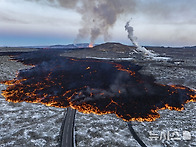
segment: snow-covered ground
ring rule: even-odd
[[[118,118],[113,114],[103,115],[88,114],[84,114],[79,112],[77,112],[75,120],[75,127],[76,141],[76,145],[79,147],[90,147],[111,146],[119,147],[128,146],[135,147],[139,146],[137,142],[133,139],[132,135],[131,135],[126,122],[122,121],[122,119]]]
[[[87,56],[86,58],[94,59],[103,60],[116,60],[123,61],[121,60],[126,61],[130,61],[134,59],[132,58],[108,58],[94,57],[89,57]]]
[[[21,103],[12,103],[5,101],[4,97],[0,95],[0,147],[53,147],[58,146],[59,133],[64,115],[65,109],[56,108],[48,107],[39,104]],[[10,80],[14,78],[18,69],[31,68],[15,61],[10,61],[8,56],[0,56],[0,81],[5,80]],[[4,85],[0,84],[0,91],[6,88]]]
[[[177,111],[163,110],[159,111],[161,117],[153,122],[133,122],[133,127],[137,133],[139,137],[143,140],[146,145],[150,147],[152,146],[157,147],[157,146],[166,147],[191,147],[196,146],[196,115],[195,117],[196,111],[196,103],[190,103],[185,105],[185,110],[179,112]],[[128,129],[127,123],[118,118],[114,114],[105,115],[85,114],[77,112],[75,123],[76,139],[76,145],[79,147],[92,147],[90,146],[97,147],[103,146],[128,147],[126,146],[133,147],[138,147],[140,146],[133,138]],[[191,140],[183,140],[183,131],[189,131],[191,134]],[[160,135],[165,133],[170,130],[170,140],[164,140],[164,138],[160,139]],[[159,139],[155,140],[151,140],[149,134],[152,130],[154,134],[158,134]],[[171,137],[174,132],[179,133],[180,140],[172,140]]]

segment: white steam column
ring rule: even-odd
[[[155,54],[148,50],[144,47],[140,46],[138,42],[136,40],[138,39],[133,35],[133,31],[134,31],[132,26],[129,25],[130,21],[128,21],[125,26],[125,29],[128,33],[128,37],[131,41],[136,48],[137,46],[136,50],[141,52],[144,53],[145,56],[150,57],[154,57],[158,55],[156,54]]]

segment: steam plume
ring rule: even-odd
[[[75,42],[77,42],[82,38],[86,36],[86,34],[90,34],[91,45],[92,43],[93,45],[95,41],[98,37],[103,35],[104,37],[104,41],[106,41],[108,40],[110,36],[108,31],[115,23],[119,15],[125,12],[124,5],[125,3],[129,5],[130,5],[130,7],[135,5],[134,0],[130,0],[129,2],[116,0],[98,1],[89,1],[87,0],[82,2],[81,7],[77,8],[77,10],[81,15],[82,13],[82,24],[83,24],[75,40]]]
[[[75,40],[75,43],[79,42],[82,39],[90,36],[91,44],[93,44],[98,37],[103,36],[106,42],[110,37],[109,32],[114,25],[118,18],[123,14],[135,15],[136,13],[141,14],[145,17],[149,18],[151,22],[159,20],[159,22],[169,22],[167,21],[173,22],[177,21],[175,17],[180,18],[185,21],[193,21],[196,14],[195,14],[194,8],[196,1],[192,0],[188,3],[186,1],[178,0],[168,1],[170,0],[165,0],[165,2],[152,0],[147,1],[139,0],[82,0],[25,0],[28,1],[39,2],[39,3],[48,5],[56,7],[62,7],[66,9],[71,9],[76,11],[81,14],[82,18],[81,24],[81,28],[79,29],[78,34]],[[143,50],[150,55],[154,55],[143,48],[140,48],[140,50]],[[187,16],[191,16],[185,19],[184,14],[187,14]],[[137,42],[133,42],[136,43],[137,46]]]
[[[137,43],[137,38],[133,35],[133,31],[134,31],[132,26],[129,25],[130,21],[128,21],[125,26],[125,29],[128,33],[128,37],[131,41],[136,48],[137,46],[137,50],[142,52],[146,55],[152,57],[156,56],[157,55],[148,50],[144,47],[140,46],[138,42]]]
[[[127,12],[131,12],[135,11],[135,0],[128,0],[130,1],[124,0],[102,0],[98,1],[88,0],[81,0],[83,1],[77,0],[47,0],[43,2],[44,1],[38,0],[31,0],[29,1],[33,1],[42,3],[47,2],[48,5],[53,6],[60,6],[67,9],[71,9],[75,10],[79,13],[81,14],[82,18],[81,24],[81,28],[79,29],[78,34],[74,42],[74,43],[78,43],[81,39],[88,37],[90,35],[91,44],[94,44],[95,41],[98,37],[103,36],[104,38],[104,42],[108,40],[110,36],[109,33],[109,29],[112,28],[120,15]]]

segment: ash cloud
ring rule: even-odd
[[[189,21],[193,21],[196,15],[196,11],[194,11],[194,7],[196,3],[195,1],[191,0],[187,2],[180,0],[175,0],[171,1],[167,0],[163,2],[164,1],[151,0],[147,1],[139,0],[102,0],[98,1],[90,0],[45,0],[46,1],[38,0],[27,0],[30,1],[39,2],[45,4],[56,7],[62,7],[68,9],[72,9],[76,11],[81,14],[82,18],[81,27],[78,32],[78,34],[74,42],[77,43],[82,39],[90,36],[91,43],[93,44],[98,37],[103,36],[106,42],[110,37],[109,32],[114,25],[118,18],[124,15],[130,15],[132,18],[136,13],[148,18],[151,23],[155,21],[159,22],[163,21],[163,22],[167,23],[172,20],[173,22],[178,21],[177,19],[185,21],[187,18]],[[186,14],[186,19],[185,17]]]
[[[100,35],[103,35],[104,36],[104,40],[107,41],[109,37],[110,37],[108,32],[110,28],[114,26],[115,23],[120,15],[121,14],[125,12],[124,4],[126,3],[128,5],[133,8],[134,5],[135,7],[135,3],[133,0],[127,1],[129,2],[124,1],[114,0],[110,0],[106,1],[85,1],[83,2],[81,7],[76,10],[81,14],[82,14],[82,23],[85,24],[81,26],[83,27],[79,30],[79,33],[75,41],[76,42],[77,42],[83,37],[84,33],[84,32],[88,32],[88,34],[91,34],[90,40],[93,45],[95,41]]]
[[[85,0],[81,1],[77,0],[47,0],[45,3],[55,7],[60,6],[64,8],[74,9],[76,11],[81,14],[82,18],[81,27],[78,32],[78,34],[74,42],[76,43],[78,42],[85,37],[85,38],[89,36],[90,34],[90,40],[92,44],[94,44],[96,39],[100,36],[103,36],[105,41],[107,41],[110,37],[109,33],[109,29],[113,27],[119,16],[124,13],[131,12],[135,12],[136,0],[128,0],[130,1],[122,0],[110,0],[102,1],[104,0],[99,1]],[[29,0],[32,1],[44,3],[40,0]]]

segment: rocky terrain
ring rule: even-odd
[[[147,49],[151,50],[155,53],[157,53],[159,57],[169,57],[169,59],[160,58],[161,60],[147,58],[143,57],[141,53],[135,53],[135,48],[117,43],[105,43],[107,44],[100,45],[93,48],[67,52],[62,55],[67,56],[83,58],[92,58],[100,60],[116,60],[120,62],[123,60],[133,62],[138,65],[143,66],[141,73],[149,75],[153,75],[156,79],[157,83],[183,85],[191,88],[196,90],[196,48],[177,48],[151,47],[147,47]],[[161,117],[154,122],[133,122],[133,126],[136,131],[140,137],[145,143],[148,146],[179,147],[177,146],[188,147],[196,146],[196,122],[196,103],[189,103],[185,105],[185,110],[181,111],[177,111],[163,110],[160,111]],[[110,115],[98,116],[93,114],[87,115],[88,114],[77,113],[76,118],[76,136],[77,146],[104,146],[106,142],[112,146],[123,146],[138,147],[139,145],[127,131],[129,130],[126,123],[119,119],[114,115]],[[160,135],[165,133],[169,131],[174,132],[178,132],[181,139],[176,141],[177,140],[168,140],[160,139]],[[183,131],[190,131],[192,139],[188,141],[182,139]],[[159,135],[159,139],[155,140],[151,140],[149,134],[150,131],[153,131],[153,133]]]
[[[80,58],[93,58],[99,60],[121,61],[124,60],[132,62],[143,67],[140,73],[153,75],[156,79],[157,83],[170,84],[180,84],[191,88],[196,89],[196,48],[175,48],[153,47],[147,47],[147,49],[151,50],[158,54],[158,57],[168,57],[156,59],[143,57],[142,53],[136,52],[134,47],[124,45],[117,43],[107,43],[91,48],[86,48],[74,50],[66,50],[61,56],[75,57]],[[45,146],[58,146],[58,137],[61,125],[64,115],[64,109],[48,107],[39,104],[21,103],[8,103],[1,95],[0,100],[1,105],[0,110],[1,115],[0,116],[0,146],[4,147],[9,146],[34,146],[38,147]],[[133,127],[147,146],[176,147],[189,147],[196,146],[196,103],[189,103],[185,105],[185,110],[181,111],[160,110],[161,117],[153,122],[133,122]],[[133,138],[130,133],[126,122],[112,114],[106,115],[85,114],[77,112],[76,114],[75,127],[75,132],[76,146],[81,147],[83,146],[88,147],[92,146],[96,147],[103,146],[122,146],[138,147],[139,145]],[[0,75],[0,80],[8,80],[14,78],[18,70],[30,67],[14,61],[10,61],[8,56],[0,56],[1,60]],[[168,131],[173,132],[178,132],[181,140],[176,140],[160,138],[160,136]],[[183,131],[187,131],[191,133],[191,140],[183,140]],[[159,136],[157,140],[150,138],[149,132],[151,131]],[[8,49],[5,48],[0,50],[1,52],[10,51],[22,51],[19,49]],[[1,90],[7,88],[1,84],[0,86]],[[25,51],[29,51],[27,48]]]

